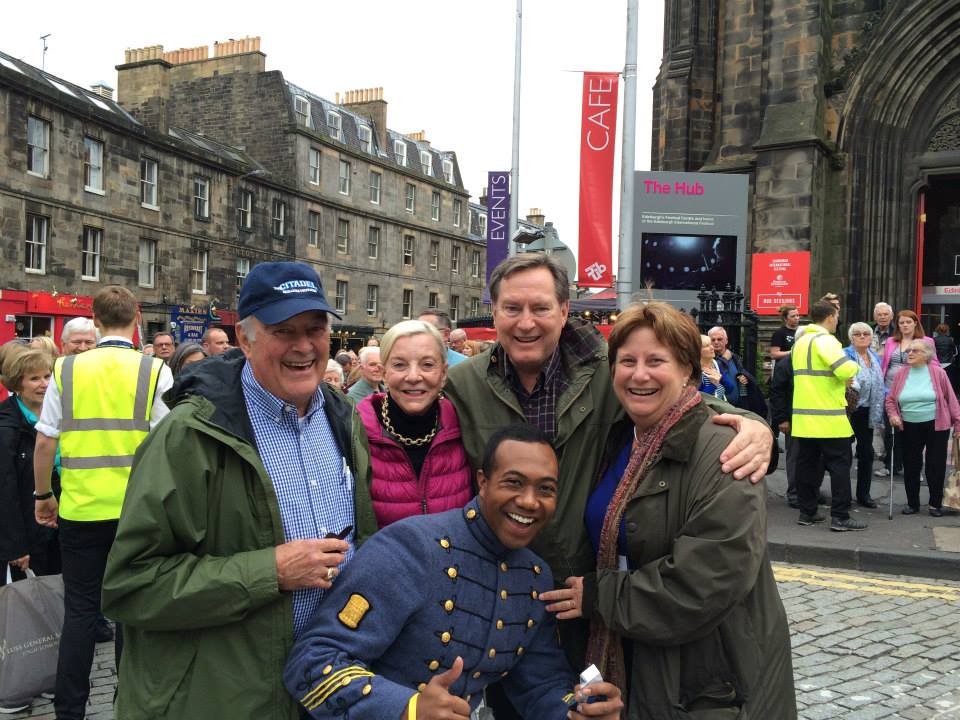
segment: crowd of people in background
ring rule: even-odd
[[[885,301],[875,304],[872,323],[853,321],[845,331],[846,346],[841,348],[840,303],[832,293],[810,307],[810,323],[802,327],[798,307],[785,304],[780,310],[783,325],[773,333],[768,353],[774,363],[769,390],[771,427],[785,434],[787,502],[801,511],[798,523],[806,526],[825,520],[810,497],[817,496],[826,470],[831,475],[831,529],[863,530],[867,523],[849,517],[852,496],[860,507],[872,509],[878,506],[871,492],[873,478],[902,475],[908,501],[900,510],[905,516],[920,512],[921,470],[927,485],[928,515],[938,517],[951,510],[941,507],[950,432],[960,432],[960,406],[957,401],[960,368],[957,362],[958,348],[947,324],[939,323],[930,339],[916,313],[906,308],[897,312]],[[874,469],[876,436],[882,439],[882,468]],[[857,465],[855,490],[851,491],[850,473],[854,448]],[[800,478],[812,486],[803,504],[798,489]],[[801,397],[807,407],[798,408],[794,403]]]
[[[209,718],[469,717],[484,702],[498,718],[634,717],[796,716],[787,624],[766,551],[766,491],[759,483],[778,454],[770,428],[784,434],[788,496],[802,526],[826,521],[817,506],[829,501],[831,530],[863,530],[867,525],[849,514],[852,502],[871,509],[875,432],[885,438],[884,463],[896,473],[902,461],[909,515],[920,509],[921,473],[927,479],[929,515],[940,517],[948,435],[960,429],[955,344],[943,324],[930,340],[915,313],[877,304],[874,325],[854,321],[839,341],[841,304],[832,294],[811,305],[808,323],[788,304],[770,345],[769,401],[722,326],[700,331],[689,315],[654,300],[623,309],[607,341],[591,322],[569,315],[569,283],[563,268],[544,254],[507,258],[490,278],[496,342],[477,342],[434,307],[356,348],[330,349],[330,323],[336,315],[313,268],[301,263],[261,263],[248,274],[241,292],[235,343],[223,328],[209,328],[199,342],[178,342],[169,331],[138,339],[136,301],[122,288],[107,288],[94,299],[94,318],[67,322],[59,347],[49,338],[13,341],[0,348],[0,376],[11,395],[0,407],[1,558],[16,581],[26,569],[64,575],[66,614],[54,705],[61,720],[83,718],[93,646],[104,613],[116,624],[117,718]],[[579,688],[576,674],[593,662],[604,680]],[[855,489],[850,486],[854,446],[858,463]],[[829,471],[830,501],[819,491]]]

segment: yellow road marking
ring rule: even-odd
[[[930,598],[960,603],[960,586],[931,584],[894,580],[877,577],[775,565],[773,571],[778,582],[795,582],[822,587],[856,591],[889,596],[910,597],[920,599]]]

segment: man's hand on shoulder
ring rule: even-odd
[[[292,591],[307,588],[329,589],[338,572],[337,568],[345,559],[345,553],[349,548],[349,543],[338,539],[311,539],[291,541],[275,547],[278,587],[284,591]]]
[[[712,418],[714,423],[729,426],[737,430],[737,435],[724,450],[720,457],[723,472],[732,473],[736,479],[743,479],[749,476],[751,482],[758,483],[765,475],[770,460],[773,441],[773,436],[770,428],[766,423],[731,414],[720,414]]]
[[[417,702],[416,720],[468,720],[470,713],[470,705],[462,698],[450,694],[449,689],[460,676],[463,670],[463,660],[459,655],[447,671],[433,676],[421,694]]]

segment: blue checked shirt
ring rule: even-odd
[[[279,399],[264,389],[254,377],[250,365],[246,363],[242,372],[242,387],[259,454],[272,481],[278,501],[286,541],[321,538],[330,533],[339,533],[348,526],[355,526],[353,477],[345,459],[339,449],[325,412],[323,396],[318,387],[305,415],[299,418],[296,407]],[[325,595],[322,589],[304,589],[293,592],[294,638],[298,637]],[[354,531],[345,539],[352,544],[346,555],[348,562],[353,554]]]

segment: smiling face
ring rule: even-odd
[[[388,388],[390,398],[408,415],[420,415],[426,412],[437,399],[445,381],[447,368],[446,360],[434,338],[426,333],[420,333],[400,337],[394,341],[384,367],[384,381]]]
[[[500,284],[498,296],[493,307],[493,316],[498,340],[503,346],[511,362],[522,377],[537,377],[558,346],[561,333],[568,316],[569,302],[560,303],[556,295],[553,276],[548,269],[540,267],[518,271],[504,278]]]
[[[329,354],[329,331],[327,315],[319,311],[308,311],[294,316],[280,323],[265,325],[253,317],[256,330],[254,338],[248,336],[241,324],[237,326],[238,342],[250,365],[255,378],[263,388],[275,396],[296,406],[301,415],[306,412],[310,402],[325,373]]]
[[[613,370],[613,389],[618,399],[637,428],[645,429],[657,423],[672,406],[679,400],[684,386],[690,380],[690,368],[680,364],[671,349],[659,341],[651,328],[640,327],[629,335],[623,344],[618,348]]]
[[[481,469],[477,475],[480,508],[486,521],[500,542],[509,549],[517,549],[527,546],[543,526],[551,520],[556,510],[557,483],[558,467],[555,453],[548,444],[505,440],[497,448],[493,470],[488,478]]]
[[[79,331],[73,331],[68,338],[63,344],[63,355],[73,355],[82,353],[96,346],[96,333],[92,330],[87,332]]]
[[[27,407],[36,413],[41,408],[45,394],[49,385],[51,374],[49,367],[45,366],[28,368],[21,381],[21,386],[16,392]]]

